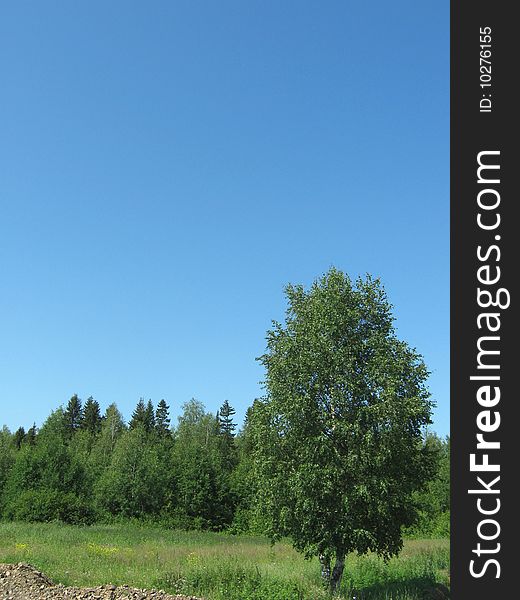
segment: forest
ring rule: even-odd
[[[159,523],[171,528],[254,533],[264,533],[265,525],[257,492],[260,484],[252,464],[253,443],[249,424],[256,402],[248,410],[241,428],[234,420],[235,410],[226,400],[216,414],[207,412],[202,402],[192,399],[183,404],[177,424],[171,424],[170,408],[164,399],[156,404],[141,398],[127,423],[115,404],[110,404],[103,412],[97,400],[90,397],[83,402],[75,393],[66,405],[53,411],[39,428],[34,425],[26,431],[22,426],[13,433],[5,426],[0,431],[0,508],[2,519],[31,522],[60,521],[73,524],[87,524],[131,520]],[[414,493],[418,519],[403,532],[409,536],[449,536],[449,438],[441,439],[432,432],[424,434],[422,443],[434,451],[436,458],[435,474],[423,489]]]

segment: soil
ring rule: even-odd
[[[0,600],[204,600],[192,596],[172,595],[160,590],[147,590],[132,588],[128,586],[122,586],[106,585],[89,588],[66,587],[61,584],[55,584],[42,573],[30,565],[21,563],[14,565],[0,564]]]

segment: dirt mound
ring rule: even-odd
[[[0,564],[0,600],[203,600],[192,596],[170,595],[161,590],[144,590],[123,586],[105,585],[92,588],[86,588],[66,587],[60,584],[56,585],[42,573],[30,565],[22,563],[14,565]]]

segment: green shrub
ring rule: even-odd
[[[61,493],[57,491],[48,489],[22,491],[19,495],[9,501],[5,509],[5,514],[8,519],[32,522],[47,522],[59,520],[71,524],[90,524],[94,522],[96,516],[88,503],[83,500],[73,493]]]
[[[432,534],[437,537],[450,537],[450,510],[442,513],[437,517],[433,529]]]

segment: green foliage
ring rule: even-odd
[[[212,415],[205,412],[203,404],[193,399],[183,405],[183,413],[179,419],[172,459],[173,472],[175,473],[176,500],[177,514],[184,526],[208,528],[221,529],[230,523],[233,517],[233,499],[230,488],[229,473],[224,467],[226,459],[222,452],[220,441],[218,423]]]
[[[144,399],[140,398],[130,420],[129,429],[143,428],[147,433],[151,433],[155,427],[155,414],[152,402],[149,400],[145,405]]]
[[[63,415],[64,425],[68,436],[70,437],[80,428],[83,418],[83,410],[81,401],[75,393],[69,401]]]
[[[13,442],[17,450],[19,450],[26,437],[26,433],[24,427],[19,427],[13,436]]]
[[[437,435],[429,433],[426,437],[424,443],[436,461],[436,468],[434,474],[425,487],[414,494],[414,498],[418,509],[418,517],[412,526],[405,529],[406,535],[416,537],[432,536],[443,537],[449,536],[450,530],[450,439],[441,440]]]
[[[17,453],[15,461],[5,483],[3,496],[4,514],[9,519],[48,520],[61,518],[71,520],[78,516],[82,522],[91,518],[84,516],[92,514],[84,499],[86,488],[86,479],[85,468],[71,452],[66,442],[69,433],[63,411],[59,409],[51,414],[40,430],[35,445],[24,444]]]
[[[81,428],[92,435],[99,433],[101,429],[102,421],[99,403],[90,396],[85,403],[83,410],[83,414],[81,422]]]
[[[155,427],[157,432],[159,436],[164,437],[170,437],[171,435],[170,424],[169,407],[163,398],[158,404],[155,415]]]
[[[35,426],[33,442],[26,438],[17,449],[15,437],[6,427],[0,433],[0,515],[7,519],[38,520],[63,519],[72,522],[88,522],[92,520],[129,518],[152,519],[171,527],[190,529],[209,529],[260,534],[270,530],[272,524],[259,502],[261,482],[255,472],[254,437],[251,425],[252,415],[263,404],[257,400],[247,412],[242,430],[235,436],[224,436],[219,423],[198,401],[192,400],[185,405],[177,428],[171,433],[162,432],[157,426],[150,434],[142,427],[131,430],[132,436],[127,436],[123,417],[114,404],[110,405],[101,419],[100,431],[83,426],[70,437],[61,408],[52,413],[37,435]],[[415,502],[419,509],[419,521],[404,530],[406,535],[415,537],[422,535],[442,536],[449,534],[449,479],[449,448],[443,448],[448,444],[429,435],[426,444],[443,458],[437,461],[438,472],[424,490],[415,494]]]
[[[243,429],[235,439],[237,458],[237,463],[231,475],[231,488],[236,500],[236,506],[232,526],[232,532],[247,532],[260,534],[266,531],[265,519],[256,501],[258,496],[258,488],[259,482],[254,472],[253,449],[253,438],[250,425],[250,420],[252,412],[251,406],[246,412]]]
[[[15,450],[17,444],[10,432],[8,428],[4,426],[0,431],[0,512],[2,509],[2,499],[4,487],[15,460]]]
[[[422,429],[430,422],[431,404],[425,384],[428,373],[420,355],[395,336],[391,306],[379,281],[369,277],[352,282],[346,274],[332,269],[307,291],[300,285],[286,287],[288,305],[285,326],[275,322],[267,335],[267,352],[259,359],[266,369],[266,397],[255,404],[251,417],[255,464],[260,501],[269,519],[269,532],[275,539],[286,534],[291,537],[296,548],[308,556],[321,555],[324,568],[337,557],[338,572],[331,575],[323,570],[333,589],[341,576],[343,556],[352,551],[363,553],[373,551],[388,559],[402,548],[401,526],[412,523],[416,515],[412,494],[424,485],[433,474],[434,462],[430,452],[422,443]]]
[[[91,505],[75,493],[59,491],[55,489],[43,488],[39,489],[26,489],[20,493],[15,502],[11,502],[6,513],[10,519],[31,522],[42,522],[59,521],[72,524],[90,524],[95,521],[96,515]]]
[[[117,514],[127,517],[140,517],[159,512],[166,500],[170,483],[166,466],[160,460],[157,446],[153,444],[143,427],[139,426],[134,429],[124,432],[118,440],[114,449],[110,465],[105,469],[96,486],[95,495],[98,505],[113,515]]]
[[[235,410],[226,399],[217,414],[217,422],[219,441],[219,450],[221,458],[221,466],[223,470],[222,476],[229,479],[236,468],[238,463],[238,458],[237,449],[235,441],[235,433],[236,425],[233,420]],[[229,488],[231,484],[229,480],[226,484]]]
[[[148,400],[145,411],[144,429],[150,434],[155,428],[155,413],[152,401]]]
[[[36,439],[37,431],[36,424],[34,423],[32,427],[28,430],[26,435],[25,438],[25,442],[30,445],[34,445]]]
[[[68,441],[69,433],[65,416],[65,410],[61,407],[52,412],[42,425],[35,438],[35,442],[44,440],[47,444],[52,439],[60,444],[63,444]]]
[[[107,408],[103,417],[100,432],[92,438],[88,436],[86,442],[81,435],[77,434],[75,440],[75,448],[79,454],[83,456],[89,477],[90,485],[90,497],[94,497],[94,490],[98,482],[102,475],[111,463],[114,450],[118,441],[126,429],[122,415],[115,404],[111,404]]]
[[[144,398],[141,397],[138,402],[131,416],[129,424],[129,429],[134,429],[140,426],[143,428],[146,420],[146,408]]]
[[[222,436],[228,439],[234,437],[234,432],[236,428],[236,424],[232,421],[236,411],[233,408],[226,399],[223,404],[220,408],[218,414],[219,429]]]

